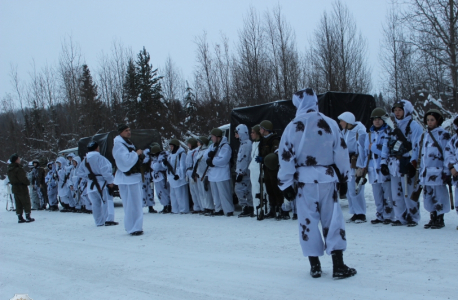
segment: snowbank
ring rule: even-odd
[[[321,279],[310,278],[308,259],[302,256],[298,240],[297,221],[284,221],[266,220],[259,222],[254,218],[218,217],[148,214],[145,209],[144,225],[145,235],[138,237],[129,236],[123,229],[123,207],[114,208],[119,226],[96,228],[91,215],[40,211],[32,212],[36,222],[29,224],[18,224],[14,213],[5,211],[5,196],[4,185],[0,184],[0,256],[0,299],[9,299],[18,293],[26,293],[34,299],[269,299],[456,299],[457,292],[456,277],[458,266],[457,252],[458,218],[455,212],[445,215],[446,227],[440,230],[426,230],[422,228],[429,215],[423,208],[421,225],[413,228],[365,224],[347,224],[348,249],[344,256],[345,262],[359,271],[355,277],[343,280],[333,280],[331,258],[326,256],[321,259],[324,273]],[[369,184],[366,189],[369,221],[375,214],[375,208]],[[347,201],[342,201],[345,217],[349,218]]]

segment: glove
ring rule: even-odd
[[[259,163],[263,163],[263,157],[259,156],[258,155],[255,159],[256,162]]]
[[[347,182],[342,182],[344,183],[338,183],[337,186],[338,191],[339,189],[340,195],[346,195],[348,190],[348,187]]]
[[[175,175],[174,178],[174,180],[178,180],[181,178],[177,175]]]
[[[214,165],[212,161],[213,159],[209,157],[210,158],[207,158],[206,162],[209,167],[214,167]]]
[[[381,167],[381,173],[385,176],[391,175],[390,174],[389,169],[387,165],[386,164],[382,164]]]
[[[293,187],[294,186],[290,186],[283,190],[282,192],[285,198],[289,201],[293,201],[296,197],[296,192]]]
[[[236,182],[241,182],[243,178],[243,175],[242,174],[238,174],[236,177]]]
[[[414,178],[416,173],[416,169],[412,163],[408,163],[410,164],[407,164],[407,174],[409,178]]]
[[[447,185],[451,185],[451,176],[446,174],[442,173],[442,177],[443,183]]]

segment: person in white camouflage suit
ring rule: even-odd
[[[297,109],[296,116],[287,126],[282,136],[278,151],[280,166],[278,174],[278,184],[286,199],[290,201],[296,199],[299,235],[303,255],[309,258],[311,266],[310,274],[314,278],[321,277],[321,265],[318,257],[324,255],[325,249],[328,255],[333,255],[333,278],[346,278],[356,274],[356,270],[345,265],[343,261],[343,253],[347,245],[344,219],[339,202],[338,191],[339,187],[345,188],[345,183],[351,179],[350,170],[349,155],[346,143],[336,122],[318,111],[318,102],[316,94],[311,87],[297,92],[293,96],[293,103]],[[322,234],[317,226],[321,223]]]
[[[427,127],[426,131],[422,135],[419,142],[414,145],[413,153],[409,167],[409,176],[415,178],[417,165],[419,165],[418,179],[423,187],[424,208],[430,213],[430,221],[424,225],[424,229],[439,229],[444,227],[444,214],[450,212],[450,206],[449,197],[446,184],[451,182],[450,171],[445,157],[447,144],[451,139],[450,135],[444,128],[440,127],[444,119],[441,112],[435,109],[431,109],[424,115],[424,122]]]

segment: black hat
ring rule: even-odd
[[[119,134],[120,133],[121,133],[128,128],[131,128],[126,124],[120,124],[117,129]]]
[[[11,163],[15,163],[16,161],[19,157],[20,156],[16,153],[13,153],[15,154],[11,155],[10,159],[9,159]]]
[[[92,141],[88,143],[87,148],[90,153],[90,151],[94,151],[98,148],[99,144],[96,141]]]

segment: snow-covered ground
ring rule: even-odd
[[[11,299],[15,294],[26,293],[33,299],[288,299],[458,299],[458,217],[454,211],[445,216],[446,227],[440,230],[422,229],[430,215],[422,208],[422,220],[419,226],[412,228],[365,224],[347,224],[348,249],[343,256],[346,264],[357,269],[358,275],[344,280],[333,280],[331,258],[326,256],[321,259],[324,275],[318,279],[310,278],[308,259],[302,256],[298,240],[297,221],[285,221],[265,220],[260,222],[253,218],[208,217],[192,215],[161,215],[144,213],[144,235],[139,237],[130,236],[123,229],[123,207],[115,207],[118,226],[96,228],[91,215],[40,211],[32,213],[36,221],[29,224],[18,224],[14,212],[7,212],[4,186],[0,181],[0,299]],[[373,218],[375,208],[369,184],[366,191],[369,220]],[[347,201],[342,202],[345,217],[349,218]]]

